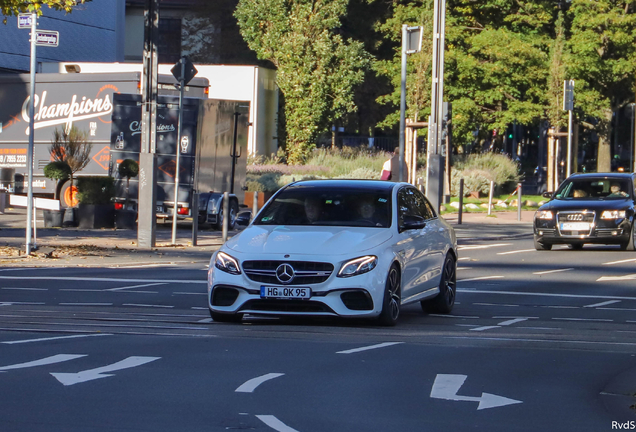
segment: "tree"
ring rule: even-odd
[[[613,114],[619,109],[633,100],[634,76],[636,72],[636,1],[598,0],[593,2],[585,0],[572,0],[569,12],[572,18],[571,36],[569,46],[571,53],[568,60],[568,68],[569,76],[576,81],[575,103],[588,115],[596,118],[597,124],[582,123],[595,129],[598,135],[597,172],[611,171],[611,153],[610,148]]]
[[[259,59],[271,61],[277,69],[277,83],[284,97],[287,141],[286,146],[288,163],[297,164],[304,162],[315,144],[318,134],[335,121],[356,109],[354,102],[354,90],[363,80],[370,58],[360,42],[345,39],[337,32],[341,24],[340,19],[346,12],[348,0],[240,0],[235,13],[242,35],[249,47],[257,53]]]
[[[73,8],[80,4],[91,1],[92,0],[0,0],[0,10],[4,17],[4,22],[6,25],[6,16],[17,15],[21,13],[31,12],[35,11],[40,15],[42,14],[41,7],[46,6],[56,10],[66,11],[67,13],[71,12]]]
[[[139,170],[139,165],[135,160],[131,159],[125,159],[119,164],[118,171],[120,177],[125,177],[127,181],[126,184],[126,197],[124,206],[124,210],[128,208],[129,198],[129,184],[130,178],[137,177]]]
[[[87,166],[91,159],[90,155],[92,148],[92,144],[88,139],[88,135],[85,131],[81,131],[72,125],[70,131],[54,129],[54,138],[49,149],[53,161],[64,162],[70,167],[70,189],[73,197],[74,193],[73,184],[74,174],[80,171]]]

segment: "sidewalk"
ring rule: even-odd
[[[15,266],[108,266],[123,267],[144,264],[161,263],[163,264],[193,262],[207,263],[213,251],[217,250],[222,244],[222,235],[220,231],[209,229],[199,230],[197,246],[191,246],[191,224],[180,222],[177,234],[177,246],[171,246],[171,220],[164,223],[158,222],[156,232],[156,247],[151,250],[137,248],[137,230],[118,230],[114,229],[82,230],[75,228],[44,228],[41,210],[37,212],[37,249],[31,257],[24,256],[26,209],[13,208],[0,215],[0,267]],[[494,212],[490,218],[486,213],[463,213],[462,224],[458,224],[458,217],[457,213],[442,216],[454,227],[460,242],[512,238],[532,235],[532,225],[533,211],[522,211],[521,221],[517,221],[517,212]],[[229,236],[235,235],[240,231],[230,231]]]

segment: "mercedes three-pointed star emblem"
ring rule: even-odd
[[[294,278],[295,274],[294,268],[290,264],[284,263],[277,267],[276,272],[276,276],[279,281],[283,284],[287,284],[291,283]]]

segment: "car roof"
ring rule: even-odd
[[[388,192],[392,190],[398,183],[388,181],[376,180],[346,179],[326,179],[322,180],[305,180],[292,183],[285,188],[288,190],[296,190],[310,188],[323,188],[354,189],[358,189],[362,191],[379,191]]]
[[[571,175],[570,178],[604,178],[613,179],[611,178],[618,179],[632,179],[635,175],[632,173],[608,172],[603,172],[599,173],[576,173]]]

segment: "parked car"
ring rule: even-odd
[[[636,233],[634,229],[635,175],[631,173],[586,173],[571,175],[562,183],[549,202],[540,207],[534,215],[534,242],[536,250],[550,250],[554,244],[568,244],[573,249],[581,249],[585,243],[604,244],[617,244],[624,250],[634,251]]]
[[[457,240],[453,228],[437,214],[423,194],[409,184],[367,180],[316,180],[292,183],[278,191],[244,231],[227,242],[211,257],[208,276],[208,298],[211,315],[215,321],[240,321],[244,314],[272,315],[362,317],[377,318],[382,325],[395,325],[402,305],[420,301],[424,310],[448,313],[453,309],[456,293]]]

